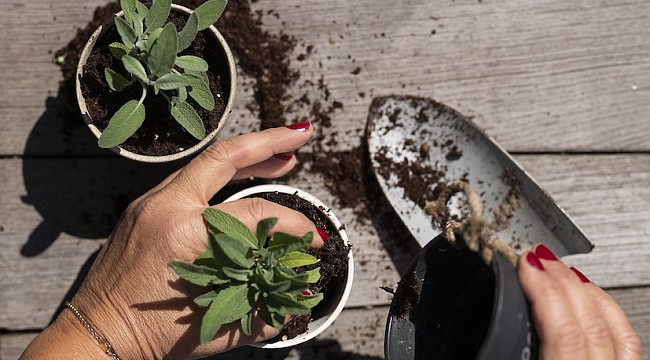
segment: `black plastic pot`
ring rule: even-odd
[[[465,247],[460,241],[451,246],[443,235],[439,235],[426,245],[408,267],[395,293],[388,316],[385,341],[385,356],[387,360],[428,359],[438,359],[461,360],[468,359],[492,360],[537,359],[538,342],[530,317],[529,306],[517,279],[516,269],[500,255],[496,254],[490,266],[486,265],[478,255]]]

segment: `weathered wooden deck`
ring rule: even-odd
[[[348,136],[339,146],[350,148],[358,145],[371,99],[378,95],[405,94],[433,97],[471,117],[513,155],[571,216],[596,246],[592,253],[566,259],[618,299],[648,348],[650,344],[650,25],[650,3],[646,0],[397,0],[265,0],[254,3],[254,8],[279,14],[264,17],[264,28],[277,34],[281,29],[315,48],[308,60],[293,63],[304,79],[325,78],[333,99],[341,101],[345,108],[333,114],[332,130]],[[93,9],[106,0],[2,0],[0,27],[0,193],[0,360],[16,360],[28,342],[48,323],[112,228],[115,211],[162,176],[169,169],[135,164],[98,150],[85,127],[69,127],[61,114],[60,73],[50,53],[64,46],[91,18]],[[383,329],[390,299],[378,286],[395,284],[411,254],[391,253],[373,226],[357,221],[351,209],[333,207],[347,225],[357,263],[356,284],[345,312],[326,333],[307,345],[291,352],[265,353],[245,348],[214,359],[265,358],[318,358],[383,359]],[[244,106],[251,100],[250,81],[241,78],[236,110],[225,136],[256,127],[255,118]],[[292,185],[303,186],[332,205],[336,198],[325,189],[319,177],[307,175],[292,181]],[[362,72],[350,74],[357,66]]]

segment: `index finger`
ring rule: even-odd
[[[231,180],[238,170],[260,163],[270,158],[275,154],[291,152],[308,142],[313,130],[310,122],[302,122],[285,127],[268,129],[260,132],[249,133],[212,144],[188,164],[180,172],[167,186],[168,191],[174,192],[178,196],[188,198],[205,204],[225,185]]]

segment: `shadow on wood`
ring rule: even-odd
[[[43,218],[42,222],[34,229],[21,250],[22,256],[31,257],[42,254],[63,232],[84,239],[101,239],[109,235],[119,216],[129,203],[145,192],[183,164],[179,163],[155,164],[136,163],[97,147],[96,140],[90,133],[79,116],[73,113],[70,108],[69,94],[61,88],[56,98],[48,97],[45,110],[30,133],[24,152],[23,169],[24,184],[27,194],[22,197],[22,201],[33,206]]]

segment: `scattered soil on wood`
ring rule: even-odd
[[[104,35],[99,38],[84,67],[81,88],[94,124],[101,130],[105,129],[114,113],[118,111],[122,105],[131,100],[136,100],[141,97],[142,89],[136,83],[119,92],[111,90],[107,85],[104,75],[104,68],[110,68],[127,78],[131,77],[119,61],[108,50],[108,44],[120,41],[120,37],[115,27],[111,27]],[[146,116],[143,125],[120,147],[135,153],[153,156],[174,154],[196,145],[199,141],[182,128],[170,114],[168,102],[161,96],[154,96],[152,90],[148,89],[149,93],[144,103]],[[201,31],[191,45],[179,55],[195,55],[206,60],[211,65],[208,74],[210,87],[215,99],[215,108],[211,111],[203,109],[192,99],[188,97],[188,102],[196,109],[204,124],[207,134],[216,129],[225,110],[227,100],[231,95],[229,91],[231,82],[225,54],[219,47],[217,40],[212,37],[210,31]],[[187,18],[182,14],[172,11],[168,19],[180,30],[184,27]]]
[[[339,233],[338,229],[333,225],[325,214],[331,211],[331,209],[318,208],[308,201],[301,198],[295,194],[289,194],[274,192],[253,195],[301,212],[317,226],[326,231],[331,236],[322,248],[308,250],[308,252],[320,260],[317,264],[298,269],[298,271],[305,271],[320,267],[320,280],[310,286],[311,293],[321,293],[325,295],[324,300],[314,308],[311,315],[295,316],[282,330],[278,336],[283,339],[290,339],[306,332],[309,321],[323,316],[322,309],[327,308],[330,303],[336,300],[327,294],[335,294],[345,285],[345,281],[348,271],[348,260],[351,246],[345,244]]]

